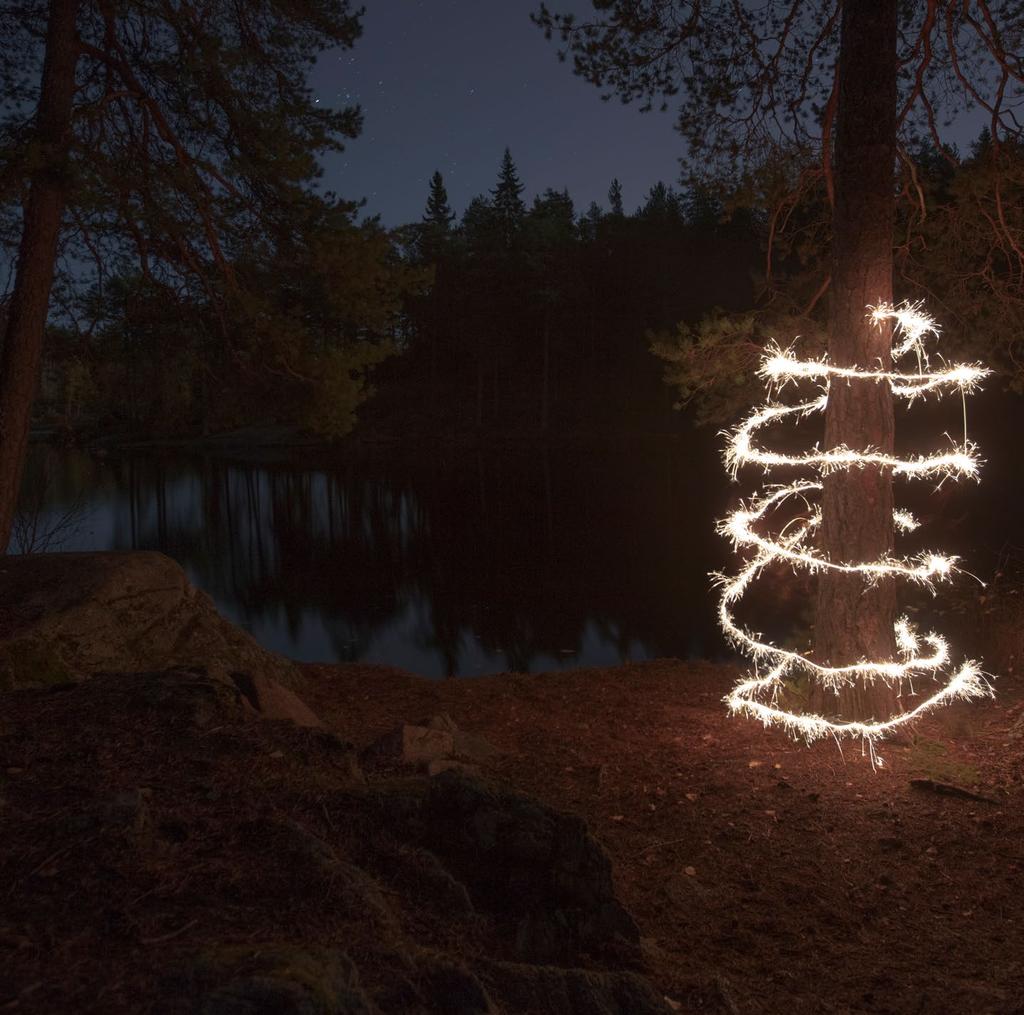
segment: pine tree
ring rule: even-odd
[[[454,235],[452,227],[455,215],[450,206],[442,175],[439,171],[435,171],[430,180],[428,197],[424,215],[420,224],[413,229],[415,249],[420,260],[425,263],[436,263]]]
[[[622,185],[618,179],[614,178],[611,183],[608,193],[609,207],[609,213],[614,216],[623,216],[624,214]]]
[[[455,214],[449,205],[447,193],[441,172],[436,170],[430,180],[430,189],[423,222],[433,227],[440,233],[448,233],[455,218]]]
[[[723,215],[723,208],[722,203],[714,193],[707,187],[698,185],[690,188],[680,199],[680,204],[687,225],[708,228],[713,228],[719,224]]]
[[[600,224],[604,217],[603,208],[594,200],[580,219],[578,224],[580,237],[590,243],[596,238]]]
[[[645,217],[663,219],[681,219],[682,215],[679,197],[672,188],[659,181],[650,190],[644,204],[639,210],[638,215]]]
[[[690,169],[696,177],[735,178],[750,151],[760,160],[792,150],[814,151],[814,162],[800,175],[801,193],[786,196],[789,203],[820,191],[805,185],[809,173],[830,199],[832,253],[822,264],[822,291],[829,290],[829,356],[842,365],[889,363],[890,335],[865,316],[865,306],[892,301],[895,202],[918,197],[915,186],[897,186],[895,168],[902,138],[923,122],[935,130],[933,111],[938,92],[941,101],[979,101],[992,111],[994,141],[1024,137],[1024,131],[1003,91],[1015,74],[1002,40],[1015,31],[1016,5],[979,4],[985,29],[979,31],[975,5],[906,4],[891,0],[870,3],[790,2],[749,7],[726,1],[687,5],[650,0],[600,0],[598,17],[577,21],[572,13],[552,13],[543,3],[533,19],[544,32],[561,36],[578,75],[627,101],[639,99],[646,108],[679,100],[678,125],[688,144]],[[826,569],[819,578],[815,634],[817,659],[837,665],[896,657],[894,582],[865,585],[856,575]],[[884,559],[891,554],[894,540],[890,470],[839,470],[825,477],[820,529],[823,552],[833,561]],[[831,388],[826,411],[825,447],[871,447],[888,454],[895,444],[891,389],[866,379]],[[850,686],[839,689],[837,711],[848,719],[889,715],[893,692],[880,681],[873,687]],[[955,99],[943,91],[955,76]],[[994,220],[994,232],[1007,232]]]
[[[431,177],[426,208],[421,223],[413,227],[415,252],[421,263],[429,267],[433,274],[433,281],[429,292],[414,310],[414,315],[418,317],[417,339],[427,347],[429,359],[429,383],[432,402],[436,400],[439,377],[439,356],[442,339],[451,337],[448,331],[452,315],[454,294],[452,285],[454,233],[452,226],[455,216],[449,204],[447,193],[441,172],[436,170]]]
[[[577,232],[573,202],[567,190],[558,192],[548,188],[543,194],[536,197],[526,223],[526,244],[530,267],[534,280],[531,286],[531,301],[541,310],[540,331],[541,360],[539,422],[540,428],[546,431],[549,425],[552,400],[552,364],[556,313],[568,301],[576,259]]]
[[[987,156],[991,151],[993,142],[991,130],[987,127],[983,127],[977,138],[970,146],[970,154],[971,158],[977,160]]]
[[[526,210],[521,196],[524,188],[518,177],[518,173],[509,149],[505,148],[497,185],[491,192],[493,207],[501,223],[503,238],[506,248],[511,247],[522,225]]]
[[[272,231],[318,174],[317,157],[358,134],[362,116],[357,108],[333,110],[317,103],[306,76],[317,55],[328,48],[352,46],[362,28],[349,0],[310,0],[297,5],[258,0],[236,4],[152,4],[138,0],[113,3],[53,0],[46,3],[6,5],[0,10],[0,80],[5,98],[0,111],[0,199],[24,208],[14,216],[21,234],[4,342],[0,351],[0,553],[7,547],[24,459],[59,248],[74,265],[132,255],[145,276],[166,278],[183,290],[203,295],[221,313],[238,291],[231,263],[257,230]],[[75,230],[65,228],[73,214]]]

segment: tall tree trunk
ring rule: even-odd
[[[889,368],[891,332],[868,321],[866,307],[892,300],[892,245],[895,196],[894,169],[896,154],[896,0],[844,3],[842,16],[838,104],[834,158],[835,179],[829,355],[835,365]],[[893,629],[897,593],[891,580],[870,587],[858,576],[824,571],[819,579],[816,619],[816,656],[835,666],[867,660],[888,660],[897,656]],[[868,468],[837,471],[824,479],[821,544],[831,561],[864,562],[888,556],[894,546],[892,476],[888,469]],[[873,447],[890,453],[895,445],[892,396],[889,385],[869,381],[831,384],[826,413],[825,446]],[[824,710],[847,719],[888,718],[894,711],[895,693],[878,682],[825,695]]]
[[[499,411],[500,385],[499,355],[496,347],[493,354],[493,362],[492,366],[493,374],[492,397],[492,418],[496,424],[500,418]]]
[[[0,356],[0,554],[8,548],[27,448],[31,409],[37,390],[43,338],[54,274],[60,226],[68,187],[67,166],[78,52],[75,22],[79,0],[51,0],[39,101],[35,122],[35,137],[43,153],[42,165],[31,174],[7,327]]]
[[[550,403],[550,315],[549,311],[545,311],[543,326],[542,355],[542,380],[541,429],[546,433],[549,427]]]
[[[476,410],[476,427],[479,431],[483,426],[484,405],[484,357],[482,332],[478,331],[477,340],[477,387]]]

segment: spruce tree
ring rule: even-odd
[[[423,217],[423,223],[432,226],[438,233],[448,233],[456,216],[450,206],[441,171],[435,171],[430,180],[430,189],[425,213]]]
[[[522,225],[526,209],[521,196],[524,188],[518,177],[518,173],[509,149],[505,148],[497,185],[491,192],[493,207],[501,224],[503,239],[506,247],[511,247]]]
[[[442,175],[439,171],[435,171],[430,180],[428,197],[424,214],[421,222],[414,230],[416,250],[420,260],[426,263],[435,263],[446,248],[453,235],[452,224],[456,216],[450,206]]]
[[[609,213],[614,216],[624,216],[623,197],[623,191],[621,183],[617,178],[613,178],[608,192],[609,208]]]
[[[650,189],[644,204],[639,210],[639,216],[660,219],[680,219],[682,215],[679,197],[672,188],[659,181]]]

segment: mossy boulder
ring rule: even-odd
[[[43,686],[85,679],[97,672],[130,672],[201,666],[212,676],[227,679],[236,672],[269,679],[296,689],[302,680],[294,663],[259,646],[253,638],[220,616],[210,598],[190,584],[180,565],[157,552],[101,552],[26,555],[0,557],[0,689]]]

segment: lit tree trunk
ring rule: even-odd
[[[839,90],[834,157],[835,177],[829,355],[835,365],[888,368],[890,361],[890,329],[877,327],[866,318],[866,306],[892,300],[892,243],[895,195],[894,166],[896,155],[896,0],[844,3],[842,16]],[[894,658],[895,585],[889,580],[868,588],[860,576],[824,572],[819,579],[816,619],[816,656],[834,665]],[[821,545],[832,561],[861,562],[882,558],[892,551],[894,538],[892,478],[889,469],[868,468],[838,471],[824,479]],[[826,412],[825,447],[873,448],[892,452],[894,433],[892,394],[888,385],[871,382],[832,383]],[[895,694],[880,683],[868,687],[856,686],[824,695],[823,711],[847,719],[888,718],[894,710]]]
[[[67,169],[78,47],[75,24],[78,0],[50,0],[39,104],[35,120],[35,136],[43,156],[41,164],[31,175],[23,219],[14,287],[0,361],[0,553],[7,552],[27,448],[31,411],[37,388],[44,330],[47,317],[61,222],[68,186]]]

